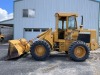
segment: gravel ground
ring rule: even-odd
[[[100,49],[99,49],[96,51],[90,53],[90,55],[89,59],[88,59],[84,62],[75,62],[69,59],[68,56],[69,55],[58,53],[60,54],[57,54],[55,53],[50,56],[48,60],[44,61],[36,61],[32,59],[31,55],[25,56],[17,60],[13,60],[7,61],[4,60],[6,55],[7,55],[7,51],[8,45],[3,45],[1,46],[0,47],[0,75],[100,75]]]

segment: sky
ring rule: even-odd
[[[0,0],[0,8],[7,10],[8,13],[12,13],[13,11],[13,0]]]
[[[0,21],[7,20],[8,19],[12,19],[13,17],[13,1],[15,0],[0,0]],[[100,1],[100,0],[96,0],[99,1]]]
[[[96,0],[96,1],[100,1],[100,0]]]
[[[0,0],[0,21],[7,20],[8,19],[12,19],[13,17],[13,0]]]

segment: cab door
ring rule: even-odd
[[[64,40],[65,34],[65,32],[67,28],[66,22],[67,23],[66,17],[61,17],[59,18],[58,27],[58,39],[60,40]]]
[[[65,34],[67,27],[67,17],[59,17],[58,24],[58,37],[59,47],[59,51],[65,51],[66,49],[65,43],[66,39],[65,38]]]
[[[65,32],[65,39],[68,40],[73,40],[77,39],[78,34],[77,25],[76,17],[74,16],[69,16],[67,19],[67,24],[68,22],[67,27],[67,28]]]
[[[65,37],[64,35],[65,42],[65,46],[64,51],[68,51],[70,46],[71,45],[73,41],[77,40],[78,35],[79,31],[77,29],[77,24],[76,17],[74,16],[68,16],[67,18],[67,22],[66,26],[67,24],[67,29],[65,31]]]

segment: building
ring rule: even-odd
[[[40,33],[48,29],[49,28],[53,28],[54,31],[55,27],[55,16],[54,16],[56,12],[73,12],[79,14],[79,18],[77,18],[78,22],[78,25],[82,24],[81,23],[81,16],[85,17],[84,18],[84,28],[89,29],[96,29],[98,33],[99,16],[98,18],[99,14],[99,3],[95,1],[89,0],[15,0],[14,3],[14,19],[9,20],[0,22],[0,25],[7,25],[7,26],[11,25],[13,27],[14,33],[13,31],[14,37],[14,39],[25,38],[28,40],[33,38],[37,36]]]
[[[13,33],[14,35],[14,19],[10,19],[8,20],[7,20],[0,22],[0,31],[5,37],[5,41],[6,43],[9,39],[10,40],[14,38]]]

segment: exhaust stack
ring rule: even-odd
[[[81,16],[81,23],[80,28],[82,31],[83,27],[83,16]]]

